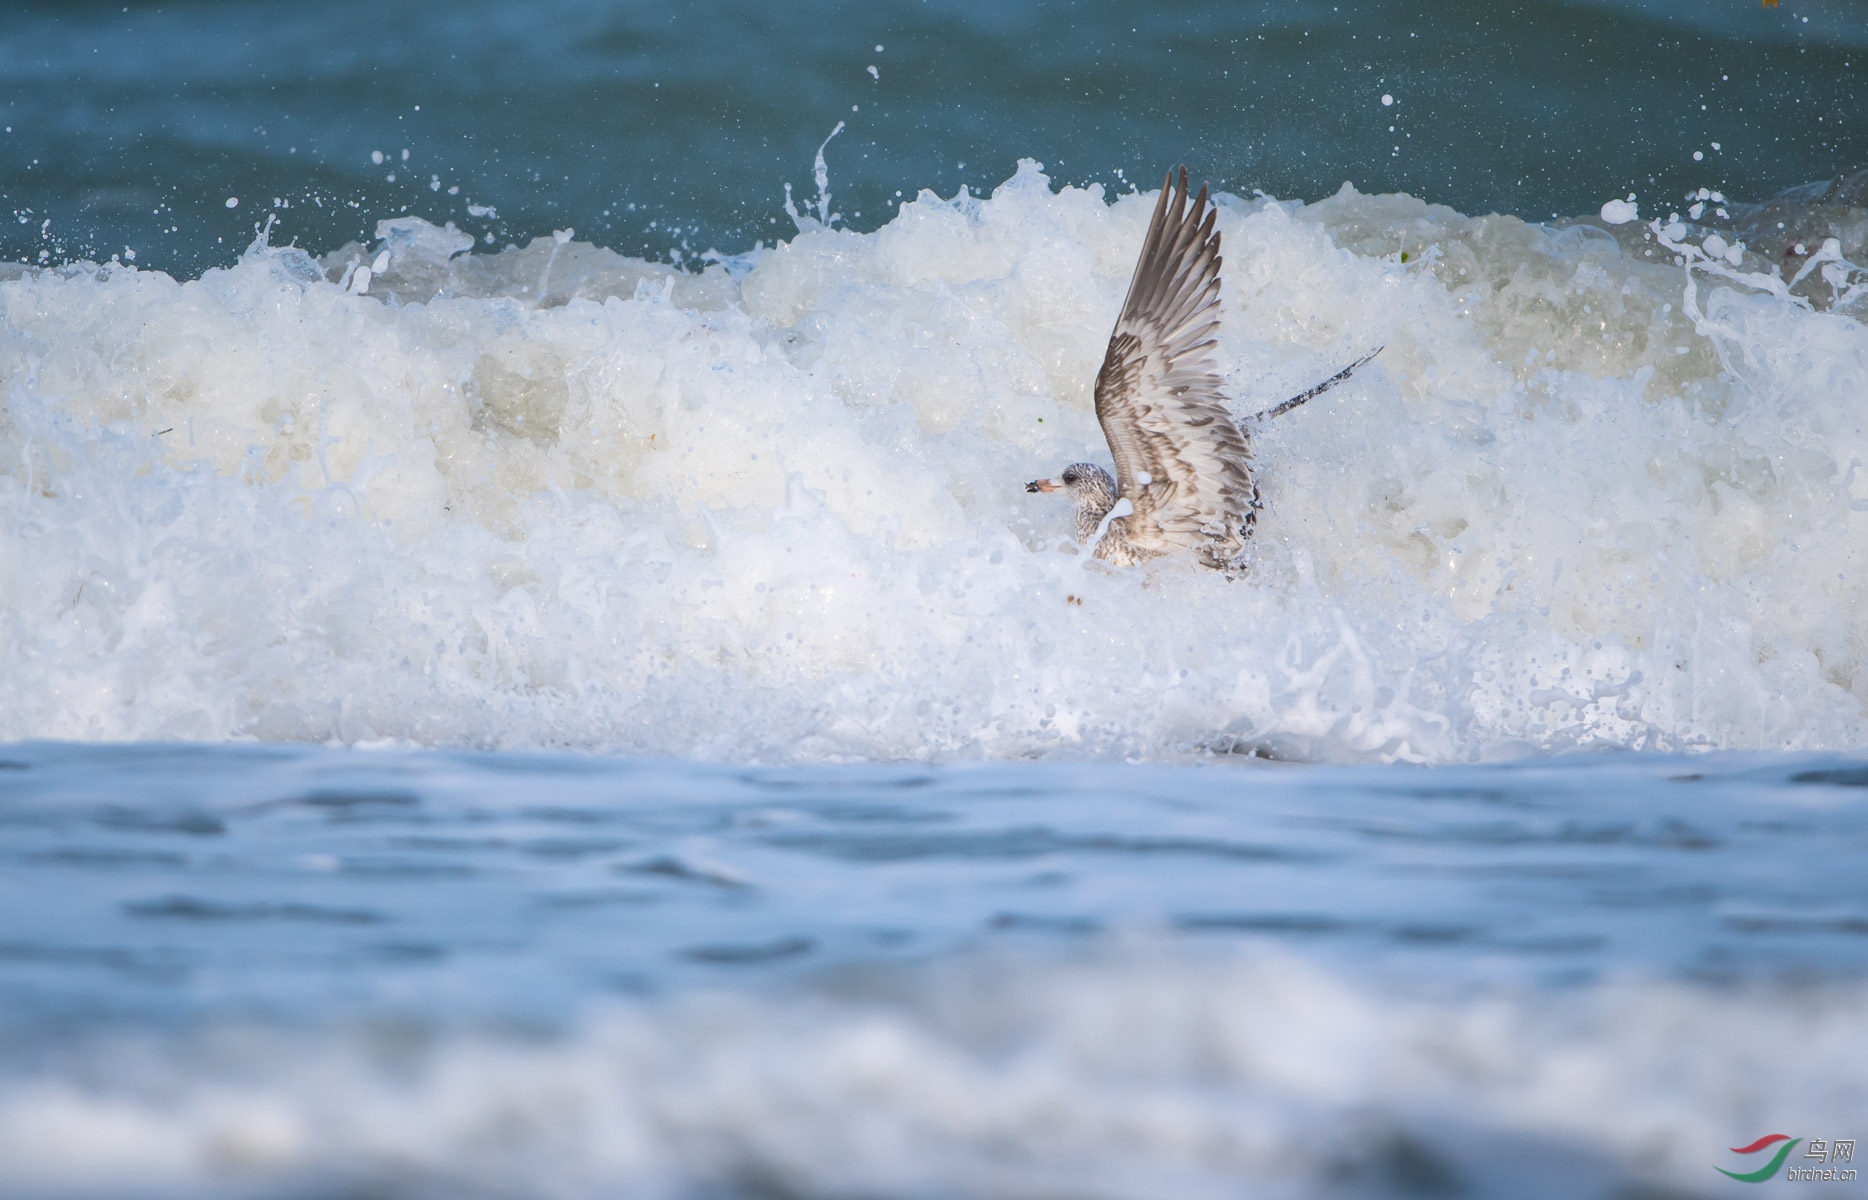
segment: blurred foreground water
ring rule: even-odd
[[[943,767],[731,768],[551,755],[21,744],[0,755],[0,1046],[0,1190],[11,1196],[490,1196],[1195,1195],[1717,1195],[1731,1147],[1781,1127],[1840,1139],[1865,1126],[1868,767],[1829,756],[1616,756],[1435,769],[1015,764]]]

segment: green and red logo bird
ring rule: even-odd
[[[1762,1166],[1750,1172],[1735,1172],[1720,1168],[1715,1168],[1732,1179],[1750,1183],[1763,1182],[1773,1177],[1780,1170],[1791,1151],[1802,1139],[1779,1133],[1766,1135],[1743,1147],[1730,1148],[1732,1153],[1749,1155],[1758,1153],[1781,1142],[1772,1157]]]

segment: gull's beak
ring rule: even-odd
[[[1030,481],[1026,486],[1027,493],[1047,493],[1059,490],[1060,485],[1055,480],[1047,479]]]

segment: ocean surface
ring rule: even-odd
[[[619,4],[614,3],[16,4],[0,15],[0,392],[0,1197],[318,1198],[1577,1197],[1632,1200],[1747,1194],[1767,1133],[1797,1140],[1777,1171],[1840,1169],[1868,1121],[1868,22],[1858,4],[1561,0],[1509,5]],[[1353,380],[1276,422],[1250,422],[1266,507],[1238,578],[1172,560],[1117,571],[1080,552],[1065,509],[1023,483],[1105,454],[1090,388],[1164,170],[1182,160],[1216,187],[1226,266],[1218,360],[1242,420],[1382,346]]]

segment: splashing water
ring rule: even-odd
[[[801,214],[794,205],[790,184],[784,184],[784,209],[800,234],[815,228],[828,229],[839,219],[839,215],[832,212],[827,161],[825,155],[829,142],[845,130],[845,122],[839,121],[815,152],[813,173],[817,196],[809,208],[816,213],[814,217]]]
[[[1538,226],[1349,189],[1313,205],[1220,197],[1228,267],[1219,355],[1239,412],[1256,412],[1382,342],[1384,355],[1347,385],[1258,433],[1265,505],[1250,571],[1237,582],[1181,562],[1111,571],[1070,543],[1068,512],[1021,487],[1059,462],[1105,458],[1089,390],[1152,200],[1051,185],[1032,162],[988,198],[921,194],[871,235],[834,228],[821,147],[815,212],[791,242],[684,273],[567,239],[476,256],[466,235],[406,218],[323,260],[261,241],[238,265],[189,282],[117,265],[14,272],[0,287],[0,657],[0,738],[242,738],[597,747],[711,758],[930,758],[1042,754],[1167,756],[1223,748],[1323,759],[1456,760],[1578,747],[1834,747],[1861,743],[1868,682],[1864,622],[1868,345],[1844,262],[1824,311],[1653,224]],[[367,296],[341,285],[369,266]]]

